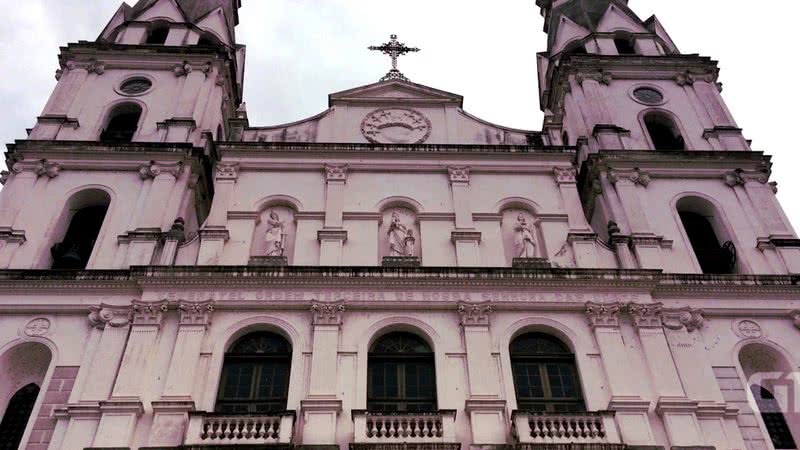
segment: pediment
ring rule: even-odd
[[[463,102],[463,97],[459,95],[418,84],[399,80],[390,80],[334,93],[329,96],[329,107],[341,103],[391,104],[453,104],[461,108]]]

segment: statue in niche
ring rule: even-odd
[[[279,215],[274,211],[270,211],[266,226],[266,233],[265,237],[266,245],[266,256],[283,257],[285,252],[286,228],[285,222],[281,220]]]
[[[403,224],[397,212],[392,212],[391,220],[388,230],[389,257],[413,257],[416,240],[413,229]]]
[[[536,258],[536,247],[533,228],[524,215],[520,213],[514,225],[514,240],[515,258]]]

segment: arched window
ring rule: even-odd
[[[413,334],[404,332],[394,332],[381,337],[372,347],[368,356],[368,378],[367,409],[373,412],[412,412],[433,411],[437,409],[434,355],[429,345],[419,337]]]
[[[679,151],[686,150],[684,138],[682,137],[678,128],[674,122],[668,115],[658,112],[651,112],[644,116],[644,123],[655,150],[666,150]]]
[[[75,195],[68,203],[63,220],[65,231],[61,242],[55,244],[51,247],[52,269],[85,269],[91,256],[104,221],[110,202],[109,196],[104,191],[92,190]],[[58,229],[63,225],[57,225]],[[68,220],[69,225],[65,226]]]
[[[627,33],[622,33],[615,36],[614,41],[615,46],[619,55],[636,55],[637,53],[635,47],[635,40],[631,34]]]
[[[758,407],[759,412],[775,449],[798,449],[785,417],[777,400],[771,391],[765,387],[755,384],[749,387]]]
[[[117,106],[111,113],[106,126],[100,136],[100,141],[105,142],[131,142],[138,128],[139,121],[142,113],[142,109],[139,105],[130,103]]]
[[[287,402],[292,350],[288,341],[275,333],[265,332],[256,332],[247,335],[236,341],[225,356],[216,407],[216,412],[229,413],[267,413],[284,411],[287,407]]]
[[[170,30],[170,26],[168,22],[158,21],[160,22],[153,22],[148,29],[145,41],[145,44],[152,45],[163,45],[166,43],[168,35]]]
[[[679,216],[693,251],[703,273],[712,274],[734,274],[736,267],[736,250],[734,244],[730,241],[721,241],[719,232],[715,229],[715,225],[719,226],[719,220],[716,216],[714,207],[701,199],[687,197],[679,201],[677,205]]]
[[[541,333],[529,333],[518,337],[510,344],[511,365],[516,393],[518,409],[533,412],[579,412],[586,411],[582,395],[574,356],[567,346],[555,337]]]
[[[0,424],[0,449],[17,449],[19,445],[36,402],[40,389],[36,384],[31,383],[17,391],[12,397],[9,402],[4,415]]]
[[[800,421],[797,420],[800,414],[792,411],[788,420],[779,400],[774,393],[782,391],[788,397],[794,396],[793,389],[786,384],[790,379],[793,368],[783,355],[771,347],[758,343],[753,343],[742,348],[739,354],[739,360],[746,379],[750,384],[749,388],[758,410],[753,412],[760,416],[764,427],[775,449],[797,449],[797,436],[800,436]],[[792,403],[792,398],[783,398],[784,403],[788,408]]]

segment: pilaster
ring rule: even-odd
[[[222,255],[225,243],[229,237],[229,233],[227,229],[227,218],[239,173],[239,162],[218,162],[215,169],[215,196],[206,224],[200,231],[201,244],[198,259],[198,265],[213,265],[218,264]]]
[[[490,322],[492,307],[489,302],[481,303],[459,303],[457,307],[463,334],[467,360],[467,368],[469,384],[469,396],[464,405],[470,420],[474,445],[497,445],[506,443],[506,402],[501,397],[499,387],[501,383],[491,345]]]
[[[455,229],[451,233],[451,240],[455,247],[457,265],[463,267],[478,266],[480,262],[480,252],[479,247],[481,240],[481,233],[475,229],[472,214],[469,197],[470,193],[470,166],[450,166],[447,168],[449,183],[451,188],[452,200],[455,213]]]
[[[652,181],[649,173],[636,169],[631,170],[608,170],[607,175],[608,181],[613,185],[630,229],[631,239],[631,246],[642,269],[660,269],[664,267],[661,258],[661,240],[655,236],[646,214],[647,209],[643,208],[642,195]]]
[[[188,421],[188,413],[194,410],[196,405],[193,390],[202,346],[214,309],[214,301],[198,302],[179,301],[177,306],[180,317],[178,332],[175,342],[163,392],[159,401],[153,401],[154,418],[148,446],[180,446],[183,442],[183,437]]]
[[[578,266],[584,268],[598,268],[598,258],[596,246],[596,236],[586,220],[582,203],[577,188],[577,171],[572,167],[555,167],[553,171],[554,179],[559,188],[561,199],[568,218],[569,231],[568,241],[572,247]]]
[[[347,232],[343,227],[344,192],[348,174],[348,164],[326,164],[324,168],[326,181],[325,202],[325,216],[323,228],[318,234],[318,239],[320,243],[320,266],[341,266],[343,246],[347,239]]]
[[[630,445],[655,445],[655,438],[649,422],[648,413],[650,402],[642,397],[636,388],[638,384],[633,378],[638,375],[631,371],[632,364],[629,359],[629,352],[622,335],[620,328],[619,315],[624,306],[620,303],[600,303],[586,302],[586,311],[589,324],[593,330],[601,356],[602,363],[604,368],[610,393],[610,398],[608,410],[616,412],[616,416],[622,437],[622,441]]]
[[[327,303],[314,302],[310,308],[313,328],[313,338],[311,362],[311,370],[308,396],[301,403],[301,407],[304,418],[303,445],[336,445],[336,433],[338,416],[342,408],[342,401],[337,397],[339,336],[345,310],[345,302]]]

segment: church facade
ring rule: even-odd
[[[377,49],[392,57],[393,68],[380,82],[329,95],[329,109],[307,119],[274,127],[250,124],[243,100],[245,49],[234,37],[242,0],[140,0],[133,6],[123,4],[97,39],[62,47],[55,89],[27,138],[8,145],[0,214],[0,448],[38,450],[303,448],[368,450],[545,449],[795,449],[800,441],[800,240],[776,198],[769,156],[751,147],[722,98],[717,62],[680,51],[656,17],[641,21],[624,0],[537,0],[549,44],[537,57],[543,130],[531,132],[493,124],[465,112],[459,95],[409,81],[397,68],[397,57],[415,51],[393,37]]]

